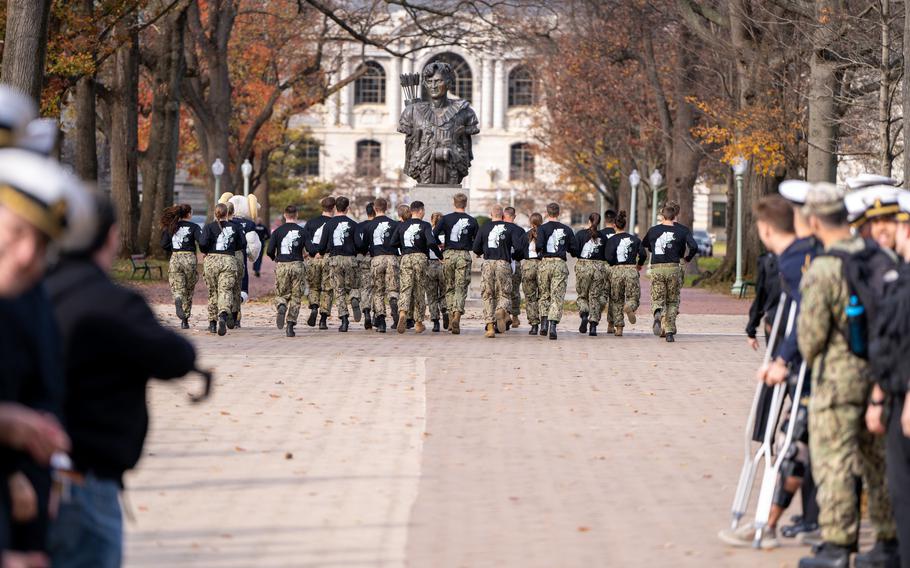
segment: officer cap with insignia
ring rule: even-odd
[[[820,216],[833,215],[845,211],[844,196],[844,190],[834,184],[826,182],[818,182],[811,185],[806,194],[805,202],[801,210],[805,216]]]
[[[32,225],[51,240],[55,240],[61,237],[65,231],[68,205],[68,195],[72,190],[71,184],[64,169],[57,161],[37,153],[18,148],[0,148],[0,207],[6,208]]]
[[[58,143],[60,130],[56,119],[46,118],[39,118],[28,123],[22,133],[18,138],[15,145],[20,148],[26,149],[46,156],[50,156],[55,153]]]
[[[778,190],[781,196],[790,202],[797,205],[801,205],[805,204],[807,194],[812,185],[811,183],[801,180],[786,180],[780,184]]]
[[[19,138],[23,135],[29,123],[37,117],[37,107],[33,99],[27,95],[6,85],[0,85],[0,147],[14,146]]]
[[[898,199],[898,204],[899,210],[895,217],[897,221],[905,223],[910,223],[910,191],[904,191],[899,194]]]
[[[905,190],[889,185],[875,185],[847,193],[844,200],[848,211],[848,220],[852,223],[860,224],[878,218],[894,216],[899,211],[898,195]]]
[[[873,186],[896,186],[898,181],[893,178],[869,173],[862,173],[854,177],[845,179],[846,186],[851,190],[857,190]]]

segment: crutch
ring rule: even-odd
[[[783,442],[775,459],[771,463],[769,454],[766,458],[764,473],[760,490],[755,517],[755,538],[752,546],[759,549],[763,531],[767,526],[778,476],[780,469],[792,443],[801,398],[803,394],[807,364],[803,361],[799,370],[796,387],[791,398],[790,417]],[[782,390],[786,383],[775,386]]]
[[[745,429],[744,460],[735,495],[731,512],[732,516],[731,528],[735,530],[746,511],[754,477],[760,456],[760,451],[752,451],[752,435],[757,417],[763,384],[759,383],[756,388],[750,412]],[[779,304],[780,308],[776,312],[763,361],[763,365],[769,364],[772,356],[777,345],[778,333],[784,310],[783,306],[787,297],[785,293],[781,293]],[[791,325],[792,309],[786,325],[789,330]]]

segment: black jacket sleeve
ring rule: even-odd
[[[642,243],[639,243],[638,255],[637,266],[641,267],[644,265],[647,259],[647,251]]]
[[[432,226],[428,223],[424,223],[424,233],[427,243],[428,249],[434,253],[438,259],[443,259],[443,254],[439,248],[439,244],[437,239],[434,234]]]
[[[569,230],[567,240],[567,250],[574,251],[578,251],[579,247],[578,239],[577,239],[575,234]]]
[[[685,262],[690,262],[698,253],[698,246],[695,240],[691,231],[688,231],[686,237],[686,245],[688,249],[688,253],[685,257]]]
[[[390,238],[390,242],[389,243],[390,247],[400,249],[402,244],[401,240],[401,236],[402,230],[404,226],[404,222],[399,222],[395,228]]]
[[[317,247],[317,253],[324,255],[328,252],[329,234],[332,228],[330,225],[332,225],[332,221],[327,221],[322,228],[322,232],[320,240]]]
[[[522,261],[527,254],[527,246],[523,246],[524,240],[524,231],[511,231],[510,236],[513,261]]]
[[[473,243],[472,251],[478,256],[483,256],[483,235],[484,231],[482,230],[476,233]]]
[[[172,240],[167,230],[162,230],[161,241],[160,240],[161,247],[164,251],[171,252],[173,249],[172,244]]]
[[[755,297],[749,309],[749,319],[746,326],[746,332],[748,337],[755,338],[759,326],[764,315],[764,307],[767,301],[766,294],[766,284],[767,274],[766,257],[762,255],[759,259],[755,285],[756,293]]]
[[[276,257],[277,243],[279,239],[273,239],[269,238],[266,254],[267,256],[274,261]]]

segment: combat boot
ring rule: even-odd
[[[376,317],[375,328],[378,333],[387,333],[385,315],[381,315]]]
[[[550,321],[549,324],[549,339],[552,340],[557,340],[557,322],[555,321]]]
[[[282,304],[277,307],[276,325],[278,329],[283,329],[285,326],[285,321],[287,310],[287,305]]]
[[[181,329],[189,329],[190,327],[189,322],[188,324],[188,319],[184,318],[182,319],[181,320]]]
[[[407,317],[406,322],[406,328],[409,329],[413,329],[415,326],[415,320]]]
[[[392,315],[392,321],[393,327],[397,328],[398,322],[399,311],[398,306],[398,298],[390,298],[389,302],[391,317]]]
[[[850,547],[846,547],[824,542],[815,552],[815,556],[802,558],[798,563],[799,568],[849,568]]]
[[[658,308],[658,309],[654,311],[654,320],[652,326],[652,331],[655,336],[661,336],[663,332],[661,320],[662,310]]]
[[[310,305],[310,312],[309,316],[307,320],[307,325],[310,327],[315,327],[317,321],[318,313],[318,306]]]
[[[320,314],[318,329],[322,330],[326,330],[328,329],[327,322],[328,315],[326,314]]]
[[[460,321],[462,313],[458,311],[454,311],[452,315],[451,326],[451,334],[460,334]]]
[[[440,332],[440,321],[439,319],[435,319],[431,321],[433,322],[432,332],[436,333]]]
[[[610,322],[608,322],[608,327],[607,332],[608,334],[613,333],[615,332],[615,328],[613,324]]]
[[[220,337],[226,335],[227,329],[228,316],[227,312],[221,312],[218,318],[217,333]]]
[[[665,337],[666,342],[675,342],[674,334],[672,333],[667,333]]]
[[[293,322],[288,322],[286,328],[286,336],[289,337],[295,337],[296,335],[294,328],[296,324]]]
[[[541,322],[540,326],[539,335],[542,336],[546,336],[548,333],[549,320],[544,318]]]
[[[183,320],[187,319],[187,318],[182,306],[182,299],[175,299],[175,309],[178,319]]]
[[[359,298],[351,298],[351,305],[353,314],[353,318],[355,322],[360,322],[362,315],[362,310],[361,310]]]
[[[239,312],[238,312],[235,318],[235,323],[234,327],[237,329],[240,329],[241,327],[241,323],[240,316]]]
[[[446,330],[450,330],[450,321],[448,313],[445,309],[442,312],[442,328]]]
[[[217,332],[217,321],[210,321],[209,324],[208,331],[213,334]]]
[[[539,330],[539,324],[531,324],[531,328],[529,332],[529,335],[533,336],[538,334]]]
[[[235,318],[234,320],[235,313],[233,312],[222,312],[226,314],[226,325],[228,329],[234,329],[235,325]]]
[[[396,327],[399,334],[405,334],[407,327],[407,315],[405,311],[402,310],[398,312],[398,315]]]
[[[500,308],[495,311],[495,317],[496,329],[499,333],[503,333],[508,330],[506,326],[507,320],[507,314],[504,309]]]
[[[579,328],[579,333],[583,334],[587,332],[588,326],[588,312],[581,312],[579,313],[581,321]]]
[[[255,272],[254,270],[254,274],[256,278],[260,278],[261,276],[260,271],[256,270]]]
[[[371,311],[368,307],[367,309],[363,309],[364,327],[365,331],[373,328],[373,323],[370,315]]]
[[[486,326],[485,337],[490,338],[495,338],[496,333],[494,327],[495,327],[493,323],[487,323]]]
[[[415,333],[419,334],[425,332],[426,328],[422,321],[415,321]]]
[[[877,541],[872,549],[865,553],[856,555],[854,562],[855,568],[899,568],[901,564],[899,553],[897,540],[893,539],[885,541]]]
[[[347,332],[349,327],[349,316],[345,315],[340,317],[340,325],[338,331],[341,332]]]
[[[597,329],[598,323],[596,322],[590,322],[589,325],[589,330],[588,335],[592,337],[596,337],[597,335]]]
[[[511,328],[518,328],[520,325],[520,320],[518,315],[512,315],[511,318]]]
[[[629,323],[634,324],[636,323],[636,316],[634,310],[631,309],[631,306],[625,306],[623,311],[628,319]]]
[[[623,326],[615,326],[614,328],[614,332],[613,332],[616,337],[622,337],[623,335]]]

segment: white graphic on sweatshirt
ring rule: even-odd
[[[345,240],[349,235],[351,230],[350,223],[346,221],[342,221],[336,225],[333,234],[333,245],[337,247],[343,246]]]
[[[628,260],[632,245],[632,241],[631,237],[626,237],[621,239],[619,244],[617,247],[617,259],[619,263],[624,263]]]
[[[172,246],[174,250],[179,249],[184,247],[184,244],[190,234],[191,228],[186,226],[183,226],[178,229],[172,237]]]
[[[664,232],[655,242],[654,255],[664,255],[666,250],[671,247],[675,237],[674,233],[670,232]]]
[[[588,240],[584,245],[581,252],[581,258],[586,259],[591,259],[599,249],[601,245],[600,239],[595,237],[595,238]]]
[[[488,236],[488,240],[487,244],[488,248],[493,249],[498,248],[501,244],[505,236],[507,227],[504,225],[497,225],[493,227]]]
[[[290,230],[281,241],[280,246],[280,255],[288,255],[292,254],[293,249],[296,248],[300,240],[300,231],[296,230]]]
[[[321,240],[325,224],[323,224],[314,232],[313,237],[311,241],[314,244],[319,244]]]
[[[469,226],[469,219],[465,218],[460,218],[453,227],[450,232],[449,239],[450,242],[459,242],[467,231]]]
[[[387,221],[383,221],[378,224],[374,230],[373,235],[373,246],[383,246],[390,230],[390,223]]]
[[[530,259],[534,259],[538,257],[537,253],[536,242],[530,242],[528,248],[528,258]]]
[[[563,244],[565,241],[565,230],[561,228],[556,228],[551,234],[546,243],[546,251],[549,253],[557,253],[561,249]]]
[[[408,226],[404,233],[403,238],[403,247],[408,248],[415,248],[415,242],[421,230],[421,225],[416,223]]]
[[[230,244],[232,240],[234,233],[234,226],[226,226],[222,228],[222,232],[218,235],[215,246],[215,250],[220,251],[227,251]]]

